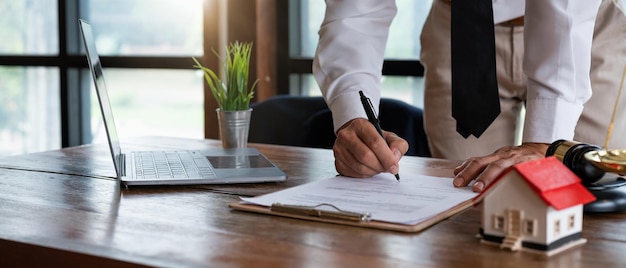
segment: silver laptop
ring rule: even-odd
[[[119,142],[103,74],[101,63],[96,49],[91,26],[83,20],[79,20],[80,27],[87,55],[88,62],[92,75],[101,110],[109,144],[117,176],[125,185],[173,185],[251,183],[284,181],[287,177],[285,173],[254,148],[197,150],[198,151],[182,150],[156,151],[138,151],[123,153]]]

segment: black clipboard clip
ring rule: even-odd
[[[361,213],[349,211],[342,210],[331,204],[323,203],[313,206],[288,205],[284,204],[277,203],[273,203],[270,208],[271,211],[275,212],[299,215],[323,218],[325,219],[338,220],[360,222],[368,222],[372,219],[370,213]],[[323,206],[327,206],[332,208],[336,211],[325,210],[319,209],[318,208]]]

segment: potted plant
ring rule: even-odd
[[[203,66],[197,59],[193,58],[195,63],[194,67],[202,70],[206,81],[212,93],[218,104],[217,112],[220,129],[220,137],[224,148],[242,148],[247,146],[248,133],[250,118],[252,110],[249,105],[254,95],[254,89],[258,81],[257,79],[251,86],[248,86],[249,68],[250,56],[252,48],[252,43],[244,43],[236,41],[227,46],[225,58],[220,57],[214,50],[214,52],[220,61],[221,68],[218,74],[209,68]]]

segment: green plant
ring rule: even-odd
[[[227,111],[240,110],[248,110],[250,101],[254,95],[254,89],[258,81],[257,80],[248,88],[249,65],[252,43],[243,43],[236,41],[226,47],[226,59],[222,58],[214,51],[213,51],[220,61],[222,67],[218,76],[214,71],[201,65],[197,59],[193,58],[196,64],[194,67],[201,69],[208,84],[220,108]],[[222,76],[224,71],[225,69],[226,75]],[[219,77],[225,77],[224,81]]]

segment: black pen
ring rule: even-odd
[[[378,117],[375,115],[373,106],[369,98],[364,95],[363,91],[359,91],[361,101],[367,116],[368,117],[368,121],[373,124],[375,128],[382,138],[385,139],[382,130],[380,126]],[[396,179],[399,181],[400,179],[399,174],[395,174]]]

